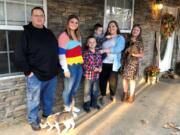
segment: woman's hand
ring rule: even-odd
[[[113,37],[111,35],[107,35],[106,37],[107,39],[111,39]]]
[[[70,78],[70,72],[68,71],[63,73],[65,74],[64,75],[66,78]]]
[[[106,53],[110,53],[110,49],[109,48],[105,48],[107,49],[104,49],[105,54]]]
[[[125,53],[130,53],[130,48],[127,48],[125,51]]]
[[[137,53],[139,54],[132,53],[131,55],[134,57],[138,57],[142,58],[144,55],[144,53]]]
[[[136,57],[136,54],[132,53],[131,55],[134,57]]]

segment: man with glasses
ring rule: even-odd
[[[40,106],[41,104],[43,114],[42,115],[46,117],[52,114],[52,109],[54,101],[56,88],[57,84],[58,62],[58,44],[56,38],[51,31],[44,26],[45,18],[44,10],[40,7],[34,7],[31,12],[31,18],[32,22],[24,26],[24,31],[20,43],[16,48],[15,53],[15,60],[18,68],[23,71],[26,77],[27,87],[27,112],[28,121],[31,126],[33,130],[40,130],[39,122],[40,124],[40,119],[38,115]]]

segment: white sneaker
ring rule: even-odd
[[[73,112],[78,113],[80,112],[80,109],[74,106],[73,108]]]
[[[70,112],[71,110],[72,109],[68,106],[64,106],[64,111]]]

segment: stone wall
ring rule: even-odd
[[[76,1],[70,0],[48,0],[48,26],[55,34],[57,37],[63,30],[64,32],[68,16],[72,14],[79,16],[80,20],[80,29],[82,36],[83,42],[84,44],[85,39],[91,34],[92,30],[94,24],[99,23],[103,24],[104,8],[104,0],[74,0]]]
[[[26,113],[26,104],[25,87],[25,82],[23,77],[15,77],[13,78],[9,78],[1,80],[0,81],[0,118],[0,125],[2,125],[10,123],[18,122],[25,119]]]

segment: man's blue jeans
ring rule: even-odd
[[[64,81],[64,86],[63,95],[64,105],[66,106],[70,106],[70,105],[72,101],[72,99],[75,95],[78,89],[79,85],[81,81],[82,75],[82,65],[80,64],[76,64],[68,66],[70,73],[70,78],[66,78],[65,76]]]
[[[99,94],[99,87],[98,89],[99,85],[99,80],[98,79],[96,80],[91,80],[85,79],[84,92],[84,102],[91,102],[92,107],[93,106],[96,106],[97,102],[97,98]]]
[[[57,83],[57,77],[52,78],[51,80],[45,81],[41,81],[34,75],[30,77],[27,77],[27,104],[28,122],[31,123],[39,123],[39,119],[40,121],[38,114],[40,109],[40,105],[42,105],[43,115],[48,116],[51,114],[52,114],[52,110],[54,102],[55,94]]]

